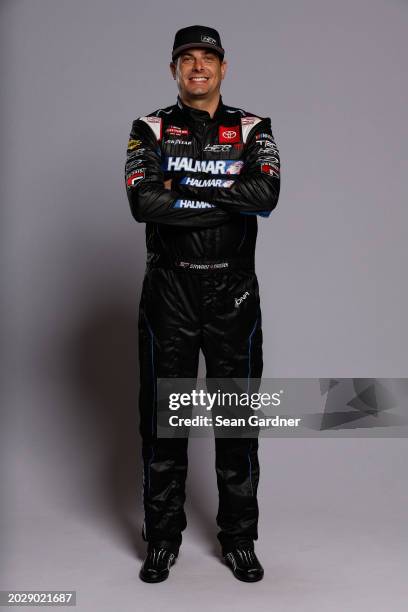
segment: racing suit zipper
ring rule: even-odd
[[[205,255],[205,259],[211,260],[216,259],[217,247],[219,232],[219,227],[209,229],[205,230],[205,240],[209,247],[208,250],[208,254]],[[198,119],[195,123],[195,129],[200,145],[200,153],[199,157],[202,162],[204,159],[204,147],[208,140],[208,136],[209,126],[208,122],[204,120],[199,122]]]
[[[220,227],[214,227],[210,233],[209,231],[210,245],[208,259],[215,260],[218,256],[218,247],[220,232]],[[208,122],[204,121],[200,124],[201,132],[201,146],[200,159],[204,161],[204,146],[210,142],[208,135],[211,129],[211,126]]]

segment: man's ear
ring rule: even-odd
[[[224,79],[227,69],[228,65],[226,60],[223,60],[221,64],[221,78]]]
[[[172,62],[168,65],[170,66],[170,70],[174,80],[176,79],[176,64],[173,62]]]

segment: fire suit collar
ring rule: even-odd
[[[182,102],[180,96],[177,96],[177,105],[184,114],[191,119],[195,121],[210,120],[214,121],[222,117],[224,113],[224,105],[222,100],[222,96],[220,95],[219,103],[212,119],[207,111],[202,110],[191,107]]]

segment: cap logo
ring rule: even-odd
[[[213,38],[209,36],[205,35],[201,35],[201,41],[205,43],[209,43],[215,45],[216,45],[216,40]]]

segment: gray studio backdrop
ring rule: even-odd
[[[2,576],[0,588],[77,589],[79,610],[146,609],[168,599],[176,588],[178,610],[198,601],[224,609],[246,609],[249,596],[259,609],[269,609],[273,600],[280,610],[402,610],[407,594],[402,569],[406,564],[406,440],[262,440],[260,496],[261,512],[259,550],[269,578],[248,591],[216,560],[215,519],[217,497],[211,440],[191,440],[188,486],[188,519],[184,551],[169,581],[156,591],[138,581],[137,573],[143,549],[140,539],[141,481],[138,412],[137,312],[145,260],[144,226],[132,220],[123,183],[125,150],[132,119],[174,102],[177,93],[167,65],[175,30],[199,22],[219,28],[230,64],[222,89],[225,102],[270,117],[282,160],[282,191],[277,209],[259,224],[257,263],[263,310],[265,377],[403,377],[407,375],[407,154],[408,128],[406,111],[408,92],[406,75],[408,3],[401,0],[205,1],[144,2],[132,0],[3,0],[1,7],[1,82],[2,314]]]

